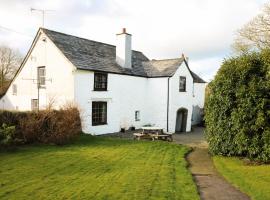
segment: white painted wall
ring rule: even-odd
[[[203,119],[202,118],[202,109],[204,108],[205,96],[205,89],[207,85],[207,83],[194,83],[194,89],[193,106],[193,112],[192,121],[192,125],[195,125],[200,124]]]
[[[78,105],[81,111],[81,117],[83,120],[83,131],[87,133],[96,134],[101,134],[119,131],[121,127],[127,129],[131,126],[138,128],[142,127],[144,124],[148,123],[146,111],[147,111],[147,103],[146,92],[145,88],[147,83],[147,79],[139,77],[114,74],[108,74],[108,91],[93,91],[94,87],[94,72],[78,70],[74,71],[75,83],[75,101]],[[108,124],[104,125],[92,126],[92,101],[107,101],[107,120]],[[140,111],[140,121],[135,121],[135,111]]]
[[[169,120],[169,132],[175,132],[176,121],[177,113],[178,109],[183,108],[187,109],[188,110],[187,123],[186,130],[187,132],[191,131],[191,120],[192,112],[193,92],[193,78],[184,62],[178,69],[174,75],[170,79],[170,99]],[[179,92],[179,84],[180,76],[185,76],[186,78],[186,92]]]
[[[46,81],[46,89],[40,89],[40,108],[43,109],[54,99],[54,105],[57,109],[60,105],[61,106],[67,102],[73,101],[74,97],[74,84],[72,71],[74,67],[70,63],[47,37],[42,33],[37,38],[35,46],[30,54],[23,67],[13,81],[10,87],[4,97],[0,100],[2,109],[11,110],[31,110],[31,99],[37,99],[38,96],[37,91],[36,78],[37,80],[37,67],[41,66],[45,66],[46,70],[46,79],[50,80],[52,81]],[[17,95],[12,95],[12,84],[17,84]],[[45,38],[46,42],[43,41]]]

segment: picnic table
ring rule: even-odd
[[[167,134],[163,132],[163,128],[157,127],[142,127],[142,132],[140,133],[134,133],[134,139],[140,140],[141,139],[151,139],[152,141],[156,140],[160,140],[173,141],[172,134]]]

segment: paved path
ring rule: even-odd
[[[189,146],[193,148],[193,150],[187,157],[190,167],[190,169],[196,183],[202,200],[251,200],[248,196],[237,189],[228,183],[224,178],[219,175],[214,166],[211,157],[208,153],[207,144],[203,136],[203,128],[195,128],[193,132],[189,133],[175,134],[174,137],[175,142]]]

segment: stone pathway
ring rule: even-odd
[[[193,148],[192,152],[188,154],[187,159],[190,166],[190,170],[197,185],[200,196],[202,200],[249,200],[250,198],[245,194],[240,191],[227,182],[224,178],[219,175],[215,168],[211,157],[208,153],[207,144],[203,136],[203,128],[195,128],[193,132],[189,133],[175,134],[174,136],[174,140],[176,143],[183,144],[189,146]]]

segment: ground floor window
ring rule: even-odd
[[[38,99],[31,99],[31,107],[32,111],[37,111],[38,109]]]
[[[92,102],[92,125],[100,125],[107,124],[107,102]]]

